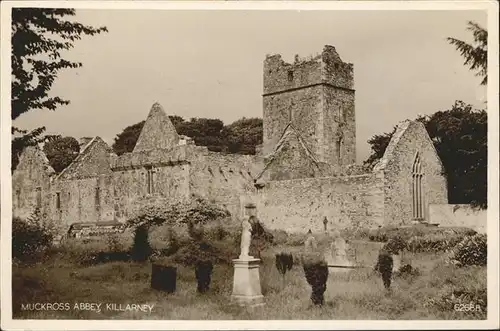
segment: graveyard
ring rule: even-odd
[[[258,273],[262,300],[260,305],[245,305],[233,300],[234,263],[242,249],[242,226],[223,227],[218,223],[214,226],[199,226],[186,232],[186,227],[167,225],[151,226],[148,230],[152,253],[141,262],[129,257],[130,246],[137,245],[137,233],[126,231],[87,238],[67,238],[56,248],[51,248],[36,262],[14,262],[13,267],[13,317],[23,319],[142,319],[185,320],[306,319],[379,319],[485,319],[487,313],[486,290],[486,263],[472,263],[466,266],[450,262],[450,247],[459,245],[467,238],[477,237],[472,230],[461,228],[442,228],[416,227],[397,229],[380,229],[374,232],[348,229],[300,234],[252,229],[248,254],[259,260]],[[303,265],[307,254],[315,254],[329,266],[323,304],[314,304],[311,300],[311,286],[305,276]],[[404,247],[395,259],[390,292],[385,289],[379,273],[374,270],[378,255],[385,242],[394,233],[405,242]],[[213,271],[207,288],[200,293],[195,270],[196,259],[213,261]],[[152,283],[152,271],[155,265],[174,267],[176,271],[173,287],[171,280],[160,289]],[[292,256],[293,262],[289,269],[277,268],[276,257],[279,253]],[[30,309],[27,304],[52,303],[51,308]],[[195,242],[202,236],[208,248],[200,250]],[[339,263],[339,254],[331,253],[340,246],[342,250]]]

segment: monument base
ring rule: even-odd
[[[243,306],[259,306],[264,305],[264,298],[261,292],[260,276],[259,269],[260,259],[250,257],[241,257],[233,260],[234,266],[233,291],[231,297],[231,301]]]

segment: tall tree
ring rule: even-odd
[[[391,131],[392,132],[375,135],[367,141],[371,146],[371,150],[372,152],[368,159],[364,161],[364,164],[370,167],[374,166],[378,160],[382,158],[389,143],[394,133],[395,133],[396,127]]]
[[[448,42],[458,50],[465,59],[464,65],[469,66],[470,70],[475,71],[477,76],[483,77],[481,84],[486,86],[487,82],[487,49],[488,35],[487,31],[476,23],[469,20],[467,30],[471,31],[473,35],[474,43],[470,44],[464,41],[451,37],[447,38]]]
[[[114,138],[114,142],[112,146],[113,151],[118,155],[122,155],[123,154],[132,152],[135,146],[145,122],[144,120],[133,125],[128,126],[120,133]]]
[[[71,162],[79,155],[80,149],[79,142],[75,138],[71,137],[62,137],[50,137],[45,143],[43,149],[49,161],[49,163],[55,171],[57,173],[59,173],[72,163]]]
[[[260,118],[242,118],[225,127],[227,149],[229,153],[248,154],[256,154],[256,146],[262,144],[263,140],[263,120]]]
[[[81,39],[82,35],[88,35],[92,36],[107,31],[106,27],[93,28],[67,19],[76,15],[75,9],[65,8],[13,8],[12,13],[12,41],[11,58],[12,62],[11,105],[11,117],[13,121],[23,114],[36,109],[56,110],[58,106],[67,105],[70,101],[57,96],[50,96],[49,93],[60,71],[67,68],[79,68],[83,64],[79,62],[73,62],[62,58],[62,52],[74,48],[74,42]],[[46,128],[42,127],[30,132],[14,128],[11,133],[21,135],[13,138],[12,144],[13,170],[17,164],[17,159],[25,146],[36,144],[42,141],[41,135]]]

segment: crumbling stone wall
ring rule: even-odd
[[[110,147],[98,136],[88,141],[76,159],[54,179],[53,186],[50,196],[51,210],[51,218],[56,221],[62,227],[69,227],[72,223],[87,222],[99,222],[113,220],[113,205],[110,199],[110,193],[112,184],[111,179],[111,160],[113,153]]]
[[[112,192],[115,218],[121,221],[126,221],[150,196],[158,196],[168,198],[174,201],[183,201],[189,198],[189,159],[193,146],[187,145],[182,145],[172,149],[157,149],[123,154],[118,157],[113,158],[111,167],[113,171],[112,188]]]
[[[322,116],[321,111],[322,89],[321,85],[300,90],[273,95],[264,96],[264,107],[263,109],[265,121],[263,122],[264,146],[264,153],[267,154],[271,153],[283,134],[288,123],[292,122],[302,134],[308,146],[316,155],[320,153],[319,149],[323,142],[321,134],[320,135],[322,122],[317,119]]]
[[[441,227],[465,227],[470,228],[480,233],[487,234],[487,210],[475,208],[467,204],[431,204],[429,207],[429,221],[434,224],[438,224]]]
[[[99,175],[101,176],[78,179],[74,179],[60,180],[55,183],[51,199],[53,207],[52,219],[57,220],[57,223],[68,229],[70,225],[74,223],[97,222],[104,222],[113,220],[113,202],[111,193],[112,187],[111,175]],[[56,200],[59,199],[59,204]]]
[[[113,153],[111,148],[99,137],[95,137],[88,143],[73,162],[58,175],[57,180],[61,180],[80,179],[96,177],[104,174],[111,175],[110,161],[110,157]]]
[[[447,204],[447,186],[446,179],[443,173],[444,169],[431,140],[423,124],[416,121],[406,121],[399,125],[383,157],[373,170],[380,173],[384,180],[385,201],[384,202],[386,223],[395,225],[408,224],[413,220],[413,196],[412,169],[417,151],[420,155],[423,172],[422,192],[424,211],[424,221],[428,222],[429,218],[428,204]]]
[[[268,227],[272,229],[280,229],[290,232],[306,232],[310,229],[314,231],[323,231],[323,220],[326,215],[329,222],[327,228],[376,227],[384,223],[384,189],[382,179],[372,174],[356,176],[342,177],[329,177],[276,181],[270,182],[260,189],[253,198],[257,205],[258,218]]]
[[[356,135],[354,91],[350,90],[332,88],[331,86],[323,86],[323,91],[325,107],[324,115],[325,119],[324,124],[325,143],[323,146],[323,153],[325,162],[335,165],[340,172],[344,166],[356,163]]]
[[[256,157],[249,155],[223,154],[211,152],[205,147],[197,147],[196,152],[191,159],[189,174],[189,189],[191,194],[211,200],[226,207],[232,215],[239,215],[240,211],[240,196],[250,194],[255,190],[253,178],[255,177],[258,170]]]
[[[27,147],[20,156],[18,165],[12,176],[12,194],[13,216],[17,217],[26,218],[30,216],[34,211],[38,207],[43,214],[51,214],[51,190],[52,178],[55,173],[42,150],[37,146]]]

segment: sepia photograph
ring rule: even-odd
[[[52,2],[2,2],[1,278],[2,329],[224,329],[330,329],[350,325],[361,329],[395,325],[404,328],[440,326],[451,328],[498,327],[498,4],[491,1],[442,3],[434,9],[432,1],[394,5],[389,2],[218,2]]]

